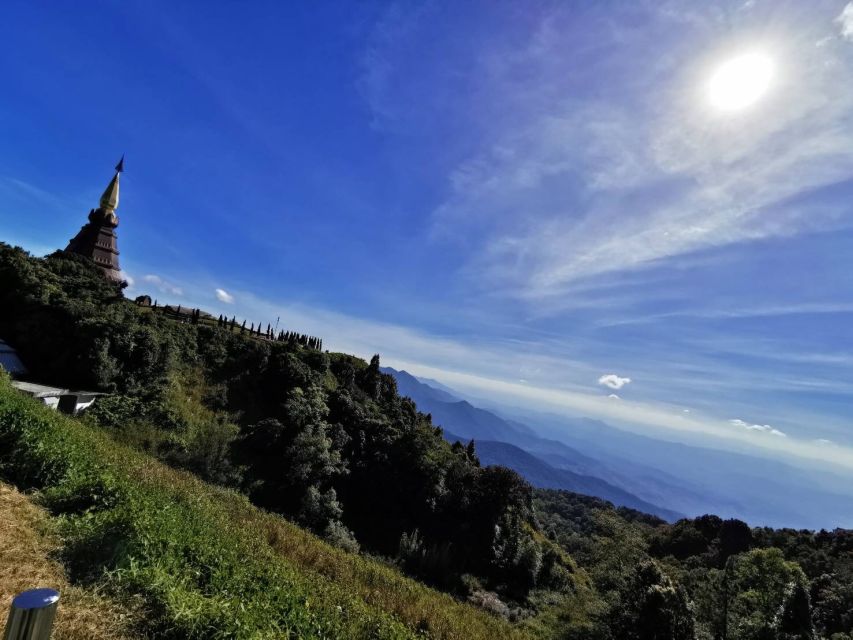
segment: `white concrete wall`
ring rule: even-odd
[[[57,410],[59,402],[59,397],[43,397],[39,399],[45,404],[45,405],[54,410]]]
[[[85,401],[80,401],[76,403],[74,411],[74,415],[76,415],[89,407],[95,402],[95,398]]]

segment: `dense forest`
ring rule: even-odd
[[[853,531],[818,532],[751,528],[743,522],[707,516],[670,525],[658,519],[595,499],[559,491],[536,491],[511,469],[480,466],[475,443],[446,443],[441,428],[398,393],[394,379],[379,370],[379,355],[367,362],[349,355],[323,351],[320,339],[301,340],[267,329],[263,340],[222,317],[216,322],[181,322],[153,307],[133,304],[86,259],[59,252],[41,260],[0,242],[0,336],[16,348],[37,382],[106,392],[82,419],[120,442],[217,485],[238,490],[260,507],[280,514],[344,550],[377,558],[432,586],[508,620],[531,637],[609,639],[634,638],[712,639],[853,638]]]

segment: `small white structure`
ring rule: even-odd
[[[97,397],[105,394],[95,392],[75,391],[28,382],[13,380],[11,384],[15,388],[24,393],[42,401],[47,406],[54,410],[58,409],[67,414],[75,415],[92,405]]]
[[[43,404],[55,410],[59,407],[60,398],[68,391],[65,389],[53,387],[32,383],[13,380],[12,386],[22,392],[34,398],[41,400]]]
[[[95,392],[77,391],[43,385],[31,382],[27,382],[16,379],[29,373],[14,349],[0,338],[0,367],[10,373],[13,378],[12,386],[22,392],[42,401],[42,403],[54,410],[59,410],[72,415],[76,415],[93,404],[96,398],[104,394]]]

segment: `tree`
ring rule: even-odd
[[[473,439],[471,439],[465,449],[468,460],[473,464],[478,467],[480,466],[480,462],[479,458],[476,453],[475,442]]]
[[[798,581],[790,585],[779,618],[779,628],[781,640],[812,640],[814,636],[814,629],[812,618],[810,596],[803,583]]]
[[[683,587],[673,585],[672,581],[661,569],[654,560],[646,560],[639,563],[619,592],[619,599],[610,612],[610,626],[613,637],[622,640],[694,640],[694,620],[691,605]]]
[[[731,640],[760,640],[778,638],[780,619],[779,615],[797,584],[807,589],[807,579],[797,563],[786,561],[781,550],[774,548],[753,550],[737,556],[732,556],[726,566],[723,582],[726,636]],[[797,620],[797,608],[802,606],[801,602],[791,601],[789,616]]]
[[[310,386],[305,389],[297,387],[290,392],[284,407],[287,421],[267,419],[249,427],[236,447],[238,456],[251,465],[247,474],[253,498],[262,505],[293,517],[299,522],[317,532],[322,533],[330,523],[340,519],[342,511],[331,483],[336,476],[346,473],[346,467],[329,434],[330,427],[326,421],[328,411],[321,387]]]
[[[380,394],[381,386],[380,357],[377,353],[372,357],[368,366],[361,374],[359,382],[360,386],[374,399],[378,399]]]
[[[722,522],[719,528],[718,534],[719,544],[719,566],[723,567],[730,556],[748,551],[753,546],[753,538],[751,529],[745,522],[735,519],[729,519]]]

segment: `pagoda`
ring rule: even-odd
[[[100,199],[100,204],[99,208],[91,210],[88,216],[88,222],[69,243],[66,250],[89,258],[103,271],[107,278],[119,282],[124,280],[120,270],[117,246],[117,236],[115,230],[119,224],[119,220],[115,212],[119,202],[119,177],[123,169],[123,157],[115,168],[115,175],[109,183]]]

